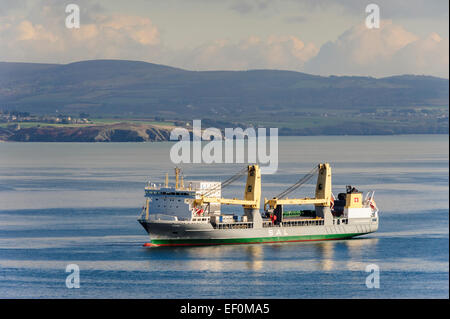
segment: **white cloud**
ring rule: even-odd
[[[160,34],[158,29],[149,18],[119,14],[103,15],[94,9],[85,19],[81,19],[80,29],[66,29],[65,24],[65,15],[64,10],[54,10],[48,6],[43,6],[35,10],[40,10],[38,15],[34,10],[29,15],[17,16],[6,16],[0,17],[0,61],[54,62],[62,63],[97,58],[107,58],[149,60],[157,58],[160,54]]]
[[[382,21],[380,29],[369,29],[362,25],[356,26],[345,32],[335,41],[330,41],[321,47],[319,54],[306,63],[304,71],[324,75],[369,75],[378,77],[399,74],[424,74],[448,77],[449,55],[448,39],[442,39],[435,33],[426,38],[421,38],[399,26],[389,21]]]
[[[199,70],[285,69],[325,75],[369,75],[378,77],[404,73],[433,75],[448,77],[449,59],[449,40],[434,32],[425,37],[421,37],[392,22],[383,20],[380,29],[368,29],[363,25],[356,26],[346,31],[334,41],[327,42],[319,49],[313,42],[306,42],[296,35],[250,36],[240,40],[219,39],[199,45],[192,43],[192,48],[171,49],[165,46],[158,27],[147,17],[122,14],[107,14],[98,4],[83,0],[79,0],[82,16],[80,29],[66,29],[65,22],[64,2],[56,0],[21,2],[20,10],[10,14],[0,6],[0,61],[11,61],[65,63],[83,60],[112,58],[117,59],[139,60]],[[262,9],[269,3],[264,0],[250,1],[246,4]],[[321,0],[314,5],[327,4],[329,0]]]
[[[449,38],[442,38],[436,33],[432,33],[426,37],[413,42],[404,47],[393,56],[392,62],[393,72],[400,73],[406,73],[407,70],[414,70],[413,73],[420,74],[431,74],[449,78]]]
[[[295,36],[270,36],[264,39],[256,36],[252,36],[238,42],[232,42],[228,40],[218,40],[207,43],[194,49],[189,52],[184,51],[177,54],[170,62],[175,65],[191,69],[202,70],[220,69],[227,70],[258,69],[267,68],[278,69],[301,70],[305,62],[317,54],[318,49],[313,43],[305,43]]]

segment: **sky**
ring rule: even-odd
[[[0,61],[15,62],[66,63],[95,59],[115,59],[136,60],[173,66],[191,70],[226,70],[277,69],[297,71],[321,75],[355,75],[381,77],[402,74],[422,74],[449,78],[449,0],[443,0],[270,0],[103,0],[0,0]],[[70,2],[80,7],[80,28],[67,29],[65,8]],[[366,27],[366,6],[372,3],[378,5],[380,12],[380,28],[370,28]]]

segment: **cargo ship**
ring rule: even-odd
[[[185,182],[179,168],[175,168],[175,185],[169,186],[167,173],[164,186],[148,182],[145,188],[145,203],[138,221],[148,233],[150,241],[143,245],[147,247],[164,246],[182,246],[276,243],[347,239],[377,231],[379,222],[378,209],[375,204],[373,191],[367,192],[363,199],[363,193],[348,185],[345,192],[339,193],[336,199],[332,192],[331,171],[330,163],[321,163],[280,194],[264,201],[263,209],[261,212],[261,173],[258,165],[249,165],[222,183],[203,181]],[[234,198],[230,199],[221,197],[222,188],[229,185],[240,177],[247,175],[243,199]],[[314,198],[288,198],[287,196],[295,190],[304,185],[317,173],[317,180]],[[240,214],[226,214],[221,212],[221,205],[233,205],[242,206],[243,210]],[[307,204],[315,209],[285,210],[285,206],[302,206]]]

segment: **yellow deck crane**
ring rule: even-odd
[[[265,211],[272,210],[279,216],[280,222],[282,218],[282,205],[306,205],[311,204],[315,205],[317,217],[328,219],[327,217],[332,217],[330,209],[332,195],[331,168],[328,162],[320,164],[294,184],[281,193],[271,199],[265,199],[264,206]],[[315,193],[315,198],[295,198],[291,199],[286,197],[290,193],[303,185],[315,175],[315,173],[318,173],[316,188]]]
[[[242,205],[244,209],[244,216],[248,217],[249,221],[253,221],[254,225],[253,228],[262,227],[262,218],[260,212],[261,182],[261,175],[259,165],[248,165],[247,167],[236,174],[221,184],[222,187],[225,187],[240,177],[247,172],[247,179],[243,199],[239,199],[235,198],[231,199],[212,197],[207,196],[216,191],[215,188],[210,189],[199,198],[195,199],[193,202],[194,207],[198,207],[204,204],[217,203],[229,205]]]

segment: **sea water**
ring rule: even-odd
[[[0,143],[0,298],[410,298],[449,298],[449,135],[406,135],[402,136],[352,136],[280,137],[277,174],[262,176],[263,197],[272,197],[294,183],[319,162],[330,162],[333,170],[333,193],[345,192],[345,185],[352,185],[362,191],[375,190],[375,199],[380,212],[380,224],[378,232],[350,240],[280,244],[228,245],[207,247],[147,248],[142,246],[149,238],[137,221],[144,202],[144,186],[147,181],[163,184],[165,172],[172,173],[174,165],[170,160],[170,143]],[[223,181],[241,169],[244,164],[181,164],[186,180]],[[80,269],[80,288],[66,288],[66,266],[75,263]],[[243,197],[245,178],[222,190],[224,197]],[[379,288],[368,288],[366,281],[374,264],[379,271]],[[314,181],[293,193],[290,197],[314,196]],[[243,213],[241,206],[223,206],[225,212]]]

